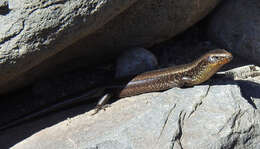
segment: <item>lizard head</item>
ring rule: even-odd
[[[207,65],[209,65],[213,67],[218,67],[219,65],[219,68],[225,64],[229,63],[233,58],[232,54],[223,49],[215,49],[217,50],[213,50],[209,52],[203,56],[206,61]]]
[[[213,75],[224,65],[228,63],[232,60],[233,57],[231,53],[230,53],[225,50],[221,49],[218,49],[210,51],[209,52],[205,54],[201,57],[195,62],[197,75],[195,75],[195,82],[194,80],[193,84],[199,84],[207,80]]]

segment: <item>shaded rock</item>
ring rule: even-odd
[[[8,0],[1,0],[0,3],[0,15],[7,15],[5,14],[9,13],[10,9],[9,11]]]
[[[20,0],[8,0],[11,11],[0,19],[2,23],[0,27],[0,94],[16,88],[30,83],[47,72],[52,75],[54,73],[49,71],[62,71],[58,69],[73,69],[71,68],[64,68],[60,65],[74,58],[83,57],[84,62],[79,65],[85,65],[89,64],[93,61],[99,61],[103,58],[96,58],[101,56],[106,57],[114,53],[130,47],[141,46],[150,46],[161,41],[168,39],[183,31],[198,21],[209,13],[217,4],[221,0],[200,0],[192,2],[187,0],[181,1],[172,1],[168,0],[158,1],[144,0],[140,1],[132,0],[123,1],[119,0],[113,0],[109,1],[101,0],[84,1],[60,0],[51,1],[43,0],[34,1]]]
[[[255,62],[255,64],[260,64],[260,50],[259,46],[260,36],[259,37],[260,31],[259,23],[260,21],[259,17],[260,11],[260,4],[258,0],[253,0],[249,1],[245,0],[229,0],[224,3],[218,8],[210,20],[210,24],[208,29],[208,33],[212,40],[213,40],[219,44],[224,48],[229,49],[233,52],[247,59],[249,58]]]
[[[8,0],[1,0],[0,3],[0,9],[3,9],[7,7],[8,9]]]
[[[260,89],[260,85],[249,81],[245,82],[221,79],[211,85],[201,85],[184,89],[174,88],[161,93],[149,93],[123,99],[113,103],[111,107],[91,117],[92,111],[86,113],[67,120],[51,127],[44,129],[15,145],[13,149],[26,148],[98,148],[96,147],[110,148],[172,148],[176,149],[181,148],[198,148],[202,149],[215,148],[224,148],[228,149],[235,148],[239,149],[252,148],[259,148],[260,130],[260,110],[256,109],[248,102],[248,98],[243,96],[242,92],[246,92],[242,86],[243,82],[258,90]],[[255,100],[260,100],[260,92],[256,92],[252,95]],[[259,107],[260,102],[254,102]]]
[[[114,76],[118,78],[123,77],[125,77],[130,75],[134,75],[147,71],[153,70],[157,68],[158,67],[158,63],[156,57],[149,51],[143,48],[132,48],[125,52],[121,55],[119,57],[117,60],[116,71],[116,75]]]
[[[249,102],[255,109],[259,109],[260,107],[260,99],[259,101],[260,96],[259,92],[260,78],[260,67],[253,65],[245,65],[247,66],[240,67],[223,72],[219,72],[218,74],[221,74],[225,76],[226,77],[231,78],[235,80],[239,80],[237,82],[239,85],[241,89],[242,96],[248,100],[248,104]]]
[[[32,1],[22,0],[9,0],[9,8],[13,10],[3,17],[0,17],[0,21],[2,22],[0,29],[0,77],[0,93],[15,87],[22,83],[25,84],[33,80],[30,80],[31,76],[26,77],[21,75],[50,57],[56,54],[66,47],[85,36],[93,32],[109,21],[114,17],[130,6],[135,2],[134,0],[120,1],[116,0],[110,1],[88,1],[88,2],[81,0],[77,1],[63,0],[47,1],[49,0]],[[10,81],[14,81],[11,84]]]

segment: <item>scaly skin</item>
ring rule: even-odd
[[[143,73],[138,75],[133,78],[126,84],[116,85],[112,85],[96,89],[77,97],[66,100],[60,103],[55,104],[47,108],[26,116],[19,119],[11,122],[4,126],[0,127],[0,131],[1,130],[14,126],[23,122],[43,115],[57,110],[66,106],[81,102],[90,98],[104,95],[100,100],[97,105],[96,110],[94,114],[96,114],[99,110],[103,108],[105,104],[111,96],[117,97],[119,98],[136,95],[149,92],[160,91],[169,89],[174,87],[193,86],[202,83],[206,81],[220,69],[224,64],[229,63],[232,59],[232,54],[226,51],[221,49],[217,49],[209,52],[199,58],[191,63],[183,65],[156,70]]]
[[[119,97],[126,97],[149,92],[160,91],[168,89],[175,87],[189,86],[193,86],[202,83],[206,81],[218,71],[224,64],[229,63],[232,59],[232,54],[222,49],[218,49],[209,52],[199,58],[191,63],[183,65],[156,70],[143,73],[135,77],[120,90],[117,95]]]

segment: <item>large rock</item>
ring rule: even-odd
[[[117,51],[124,50],[129,47],[138,46],[149,46],[174,36],[192,25],[208,14],[217,4],[221,0],[199,0],[192,2],[188,0],[164,0],[160,1],[146,0],[139,1],[135,0],[112,0],[108,1],[104,0],[92,0],[88,1],[80,0],[55,0],[51,1],[45,0],[8,0],[8,9],[0,18],[0,58],[0,94],[7,91],[29,83],[39,76],[44,74],[52,69],[58,71],[58,68],[63,69],[59,64],[63,63],[79,56],[83,56],[86,64],[97,59],[98,56],[110,54]],[[6,3],[2,6],[6,9]]]
[[[91,117],[92,111],[86,113],[64,121],[60,123],[40,131],[13,146],[14,149],[47,148],[52,149],[63,148],[102,148],[111,149],[118,148],[127,149],[131,148],[138,149],[149,148],[162,149],[166,148],[183,149],[197,148],[202,149],[221,148],[230,149],[234,148],[239,149],[260,148],[260,93],[259,95],[260,81],[260,68],[255,66],[248,66],[226,72],[224,74],[237,80],[233,80],[222,78],[210,85],[202,85],[184,89],[174,88],[161,93],[150,93],[122,99],[116,102],[106,110]],[[7,135],[2,135],[0,140],[4,140],[4,138],[10,138],[15,139],[6,131]],[[34,125],[27,125],[27,129],[32,129]],[[45,120],[37,120],[42,123]]]
[[[210,20],[210,24],[209,26],[208,33],[211,38],[212,39],[219,44],[224,48],[229,49],[233,52],[247,59],[253,60],[256,64],[260,65],[260,25],[259,27],[260,19],[259,15],[260,13],[260,4],[258,0],[229,0],[219,7],[214,13],[214,14]]]
[[[0,27],[0,77],[0,93],[5,91],[22,83],[25,84],[29,80],[31,76],[24,78],[26,75],[22,77],[21,75],[50,57],[56,54],[69,45],[95,31],[109,21],[114,17],[133,4],[136,0],[128,0],[124,1],[118,0],[106,1],[102,0],[98,1],[94,0],[89,1],[79,0],[75,1],[71,0],[56,0],[52,1],[44,0],[9,0],[9,5],[10,13],[0,17],[1,26]]]

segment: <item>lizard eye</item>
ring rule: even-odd
[[[218,60],[222,58],[220,56],[216,56],[214,57]]]
[[[213,63],[219,60],[220,57],[218,56],[210,56],[208,59],[208,61]]]

